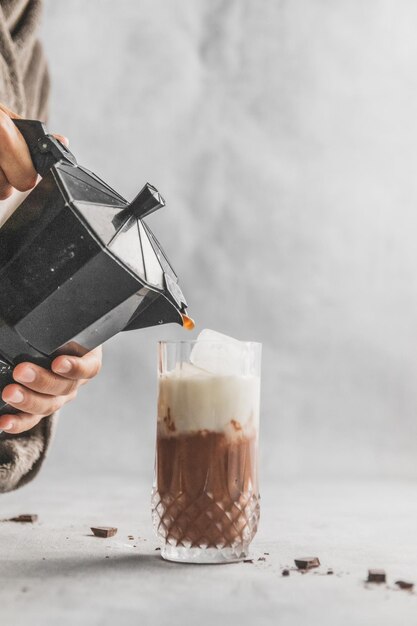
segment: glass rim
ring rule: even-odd
[[[193,340],[158,340],[157,343],[159,346],[166,345],[194,345],[197,343],[205,343],[215,345],[223,345],[228,343],[226,342],[209,340],[205,339],[199,340],[195,339]],[[250,341],[242,341],[238,340],[239,342],[247,347],[255,347],[262,348],[262,342]]]

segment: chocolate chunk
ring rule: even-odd
[[[33,523],[37,521],[38,519],[38,515],[36,514],[23,514],[10,518],[5,521],[27,523]]]
[[[386,582],[386,574],[384,570],[382,569],[369,569],[368,572],[368,577],[367,582],[379,583],[383,583]]]
[[[320,566],[320,562],[318,557],[305,557],[303,558],[295,559],[295,564],[297,568],[302,570],[314,568]]]
[[[253,559],[245,559],[244,558],[243,563],[253,563]]]
[[[91,530],[95,536],[99,537],[106,538],[114,536],[117,532],[118,529],[114,527],[91,527]]]
[[[402,580],[399,580],[394,583],[401,589],[405,589],[409,590],[413,589],[414,585],[415,584],[411,582],[407,582]]]
[[[283,569],[282,572],[282,576],[289,576],[290,574],[290,573],[289,569]]]

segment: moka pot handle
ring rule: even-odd
[[[61,141],[48,133],[44,124],[37,120],[15,119],[12,120],[27,143],[33,164],[37,172],[43,177],[53,165],[62,160],[66,161],[73,165],[77,164],[75,157]]]

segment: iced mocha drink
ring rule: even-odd
[[[217,562],[239,560],[247,555],[249,545],[256,532],[259,514],[258,473],[257,462],[260,384],[259,369],[260,344],[241,344],[245,347],[239,355],[239,367],[236,362],[218,363],[224,351],[221,346],[213,347],[216,364],[207,359],[208,342],[202,351],[189,343],[164,344],[159,381],[155,484],[153,498],[154,523],[158,535],[162,542],[162,555],[168,559],[198,562]],[[176,350],[176,358],[170,362],[165,350]],[[245,357],[246,363],[240,362]]]

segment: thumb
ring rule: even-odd
[[[58,134],[54,134],[53,136],[61,142],[64,146],[68,148],[69,144],[69,142],[68,138],[62,135]]]
[[[0,104],[0,111],[2,111],[8,115],[11,119],[22,119],[22,117],[16,113],[14,112],[5,105],[1,103]],[[68,138],[60,134],[54,134],[53,136],[56,138],[67,147],[69,146],[69,142]]]

